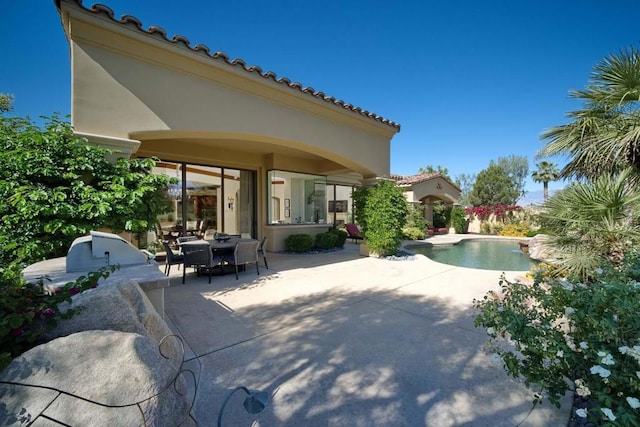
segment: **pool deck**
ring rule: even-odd
[[[235,387],[244,386],[269,392],[270,400],[265,412],[251,417],[242,410],[243,393],[237,392],[224,411],[224,425],[250,425],[256,419],[259,426],[464,426],[485,427],[504,426],[541,427],[567,425],[571,397],[566,397],[560,410],[547,403],[532,407],[532,391],[520,381],[508,377],[493,355],[486,351],[487,334],[483,329],[474,327],[473,298],[481,298],[490,290],[497,289],[501,272],[456,267],[435,262],[421,255],[392,259],[360,257],[358,244],[348,242],[343,250],[313,255],[268,254],[269,269],[260,268],[260,276],[250,267],[236,280],[234,275],[215,276],[211,282],[190,272],[185,285],[181,285],[181,271],[172,271],[171,284],[165,295],[166,314],[171,327],[184,338],[187,348],[187,367],[196,371],[199,381],[193,413],[200,426],[213,426],[224,399]],[[442,235],[427,240],[434,244],[450,244],[468,236]],[[525,272],[504,272],[510,278],[523,276]]]

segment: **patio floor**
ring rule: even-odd
[[[520,382],[510,378],[483,348],[487,334],[473,325],[474,314],[471,301],[498,287],[499,272],[467,269],[436,263],[422,256],[398,260],[359,257],[357,244],[347,242],[343,251],[313,255],[267,254],[270,270],[260,269],[260,276],[250,267],[236,280],[234,274],[213,277],[211,284],[189,272],[185,286],[181,284],[181,272],[172,267],[172,286],[165,291],[165,310],[169,324],[187,343],[186,365],[200,376],[193,413],[200,426],[215,425],[221,405],[228,393],[238,386],[267,391],[270,396],[269,405],[260,415],[249,416],[242,407],[243,393],[235,393],[224,413],[224,425],[247,425],[280,426],[563,426],[567,424],[571,400],[566,396],[561,411],[546,403],[532,408],[532,392]],[[506,276],[515,277],[523,272],[508,272]]]

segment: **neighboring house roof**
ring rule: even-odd
[[[304,87],[300,82],[291,82],[291,80],[285,77],[277,78],[276,72],[268,71],[264,72],[260,67],[255,65],[247,66],[246,62],[241,58],[229,59],[228,55],[223,52],[217,51],[212,54],[207,46],[202,44],[198,44],[192,47],[188,39],[181,35],[174,35],[170,40],[167,36],[166,32],[163,28],[151,25],[145,30],[140,20],[130,15],[123,15],[119,20],[115,19],[113,10],[106,6],[101,4],[95,4],[90,8],[85,7],[82,0],[67,0],[74,2],[86,11],[105,16],[114,22],[130,27],[134,27],[141,32],[150,35],[155,35],[160,36],[163,41],[184,47],[195,53],[203,53],[212,59],[222,61],[227,65],[235,67],[239,66],[245,71],[249,73],[256,73],[266,79],[270,79],[289,88],[296,90],[335,105],[380,122],[400,131],[400,125],[376,114],[327,95],[310,87]],[[63,0],[54,0],[59,11],[60,5]]]
[[[439,173],[430,173],[428,174],[422,174],[406,176],[392,174],[390,177],[392,180],[396,181],[397,185],[401,187],[409,187],[415,184],[439,178],[442,179],[460,191],[457,185],[453,183]]]

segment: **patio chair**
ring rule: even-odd
[[[248,264],[255,264],[257,273],[259,276],[259,268],[258,247],[261,242],[257,241],[242,242],[242,241],[236,243],[233,255],[233,257],[227,258],[227,262],[235,266],[236,279],[238,279],[238,266],[245,266]]]
[[[206,229],[204,232],[203,239],[206,240],[213,240],[216,233],[216,230],[214,229]]]
[[[349,238],[350,238],[355,242],[365,239],[364,238],[356,224],[352,223],[346,223],[345,226]]]
[[[265,267],[267,269],[268,269],[268,265],[266,255],[266,248],[267,240],[268,240],[267,236],[264,236],[258,248],[258,255],[262,257],[264,261]]]
[[[182,254],[175,254],[170,245],[168,240],[162,240],[163,247],[166,253],[165,270],[165,276],[169,276],[171,265],[178,265],[178,269],[180,269],[180,265],[183,264],[184,258]]]
[[[182,243],[190,241],[194,241],[199,239],[195,236],[191,236],[193,235],[189,236],[181,236],[176,238],[176,241],[179,248],[179,254],[181,254],[183,253],[182,248]]]
[[[211,247],[208,243],[203,241],[202,243],[190,243],[183,246],[184,257],[182,283],[185,284],[186,271],[187,267],[193,267],[199,276],[201,271],[206,269],[208,271],[209,279],[209,283],[211,283],[211,276],[213,268],[214,267],[224,262],[225,258],[221,256],[213,258]]]

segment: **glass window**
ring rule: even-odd
[[[327,215],[328,221],[336,225],[354,222],[353,217],[353,205],[352,197],[353,187],[333,184],[327,186],[327,197],[328,201],[327,210]]]
[[[177,179],[178,183],[169,187],[168,194],[173,208],[169,213],[159,216],[156,232],[166,239],[171,239],[181,235],[194,235],[202,237],[206,229],[251,237],[256,236],[255,205],[255,172],[217,167],[160,161],[153,170],[153,173],[169,175]]]
[[[327,190],[326,177],[318,175],[273,170],[268,172],[268,192],[267,196],[268,206],[268,224],[290,224],[327,223]]]

